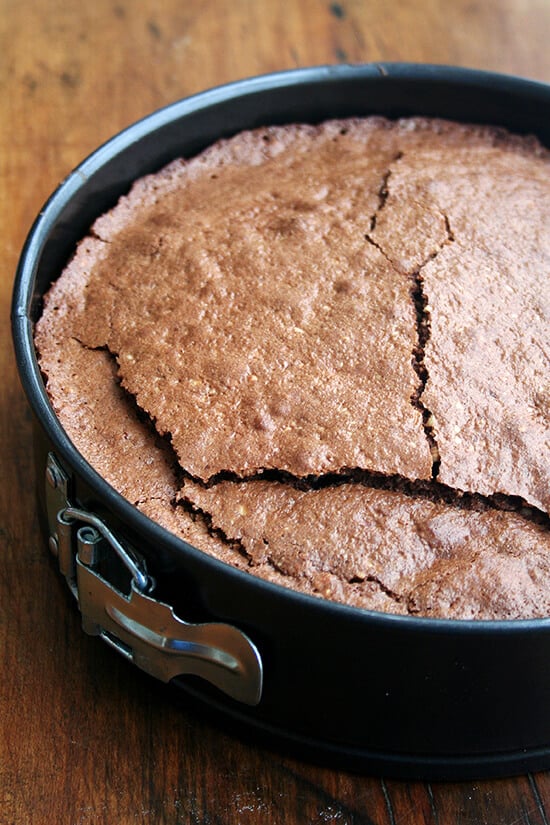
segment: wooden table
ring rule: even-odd
[[[213,85],[258,73],[321,63],[404,60],[465,65],[550,81],[550,3],[546,0],[345,0],[339,2],[263,0],[93,0],[0,0],[0,224],[2,256],[1,296],[5,322],[2,327],[0,538],[0,653],[4,659],[0,684],[0,823],[84,825],[91,823],[204,823],[220,825],[315,823],[397,825],[519,825],[547,825],[550,817],[550,772],[496,781],[427,784],[392,781],[311,765],[243,741],[215,724],[80,630],[79,619],[44,547],[35,512],[30,418],[17,378],[7,320],[13,274],[26,233],[49,192],[88,153],[121,128],[162,105]]]

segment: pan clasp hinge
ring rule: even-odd
[[[149,574],[144,559],[126,542],[121,542],[101,518],[88,511],[72,506],[68,493],[69,477],[54,455],[49,453],[46,467],[46,502],[49,531],[49,548],[58,559],[59,567],[79,605],[83,628],[88,634],[100,636],[105,642],[146,672],[166,682],[179,675],[190,674],[202,677],[236,700],[249,705],[258,705],[262,692],[263,670],[259,652],[247,635],[232,625],[221,623],[190,624],[179,618],[171,606],[154,598],[155,582]]]

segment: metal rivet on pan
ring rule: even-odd
[[[46,468],[46,479],[50,486],[55,489],[59,483],[59,477],[54,468],[51,465]]]
[[[55,536],[51,535],[49,538],[48,543],[49,548],[52,554],[57,558],[59,550],[57,538]]]

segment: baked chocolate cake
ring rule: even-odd
[[[549,369],[550,153],[531,138],[515,137],[499,129],[417,118],[393,121],[371,118],[266,128],[222,140],[192,160],[177,160],[158,173],[139,180],[113,210],[99,218],[48,295],[34,336],[51,401],[71,440],[104,478],[151,518],[221,560],[285,586],[368,609],[449,618],[515,618],[550,615]]]

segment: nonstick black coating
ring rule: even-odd
[[[121,133],[84,161],[60,186],[39,215],[23,250],[15,284],[12,311],[13,336],[21,378],[36,419],[36,456],[39,480],[43,479],[46,453],[52,448],[74,478],[72,495],[82,505],[94,510],[144,554],[159,583],[159,594],[189,621],[220,619],[244,629],[259,648],[264,664],[265,688],[258,708],[243,707],[197,679],[180,679],[177,685],[241,727],[314,757],[356,768],[406,777],[457,778],[508,774],[550,767],[550,619],[509,622],[448,621],[376,614],[293,593],[233,569],[185,544],[144,517],[102,480],[68,441],[47,400],[33,348],[32,327],[41,310],[41,298],[95,218],[114,204],[135,178],[158,169],[176,156],[191,156],[212,142],[246,128],[285,122],[318,122],[328,118],[378,113],[389,116],[422,115],[501,125],[517,132],[535,133],[550,146],[550,86],[525,80],[457,68],[400,64],[363,65],[319,67],[254,78],[209,91],[160,110]]]

